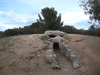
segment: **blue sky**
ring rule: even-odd
[[[29,25],[31,25],[34,21],[35,23],[37,18],[38,20],[38,14],[41,14],[41,9],[45,8],[46,7],[54,7],[57,12],[60,13],[61,13],[62,17],[62,21],[64,21],[64,25],[72,25],[79,29],[80,28],[88,29],[88,27],[92,24],[88,24],[89,18],[89,16],[85,15],[84,16],[84,11],[83,9],[79,7],[79,0],[74,0],[76,1],[70,0],[0,0],[0,31],[3,31],[7,29],[18,27],[23,27]]]

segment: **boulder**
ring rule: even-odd
[[[58,61],[57,60],[57,56],[53,50],[51,49],[49,50],[47,50],[46,55],[46,61],[48,64],[52,64],[52,69],[60,69],[60,66]]]
[[[53,63],[56,58],[57,60],[57,57],[54,51],[52,50],[47,50],[46,53],[46,62],[50,64],[52,64]]]
[[[57,30],[53,31],[52,30],[48,31],[45,31],[44,35],[45,34],[50,36],[51,35],[52,35],[56,37],[58,35],[62,37],[65,35],[66,35],[66,33],[62,31]]]
[[[51,41],[53,43],[58,42],[59,44],[65,41],[63,38],[58,35],[56,37],[48,39],[50,43]]]

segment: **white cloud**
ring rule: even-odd
[[[17,28],[22,26],[10,24],[5,24],[0,22],[0,31],[5,31],[7,29],[11,29],[16,27]]]
[[[0,11],[0,15],[1,19],[0,24],[0,28],[1,28],[5,29],[3,30],[16,27],[24,27],[22,26],[30,25],[35,21],[35,17],[30,16],[32,15],[26,14],[18,14],[14,13],[11,9],[10,12],[6,12]],[[7,18],[7,20],[3,21],[1,20],[5,19]]]
[[[34,19],[32,17],[28,15],[18,14],[14,13],[11,9],[10,12],[4,12],[0,11],[0,17],[4,18],[8,18],[10,21],[17,22],[27,23],[29,20]]]
[[[0,25],[0,26],[4,28],[8,28],[9,30],[9,28],[20,27],[15,25],[14,25],[2,24],[4,25]]]
[[[18,14],[13,12],[12,10],[10,12],[3,12],[1,10],[0,15],[2,18],[8,18],[10,21],[13,21],[13,22],[22,22],[22,23],[26,23],[29,22],[30,20],[35,20],[36,15],[35,17],[32,17],[32,15],[29,14]],[[33,16],[34,16],[34,15]]]
[[[89,16],[84,15],[84,12],[67,12],[63,14],[62,15],[62,21],[64,21],[64,24],[72,24],[73,25],[78,22],[84,20],[88,20]]]

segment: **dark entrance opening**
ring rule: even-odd
[[[57,42],[56,41],[53,45],[54,52],[55,51],[59,51],[59,43]]]
[[[59,37],[64,37],[62,35]]]
[[[51,38],[57,37],[54,35],[49,35],[50,39]]]

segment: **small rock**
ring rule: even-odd
[[[59,65],[53,64],[52,69],[61,69]]]
[[[73,50],[71,49],[67,49],[67,51],[71,52]]]
[[[67,40],[63,42],[64,44],[68,42],[70,40]]]
[[[18,63],[14,62],[9,65],[10,66],[16,66],[17,64]]]
[[[19,58],[21,58],[19,59],[23,58],[23,56],[22,54]]]
[[[75,54],[71,52],[70,55],[71,60],[73,63],[76,59],[76,55]]]
[[[44,46],[43,49],[44,50],[48,49],[48,46]]]
[[[29,44],[30,46],[32,45],[30,44]]]
[[[73,41],[75,42],[79,42],[83,40],[81,39],[79,40]]]
[[[24,69],[23,67],[23,70],[28,71],[31,69],[29,67],[25,67]]]
[[[77,61],[74,61],[73,64],[74,69],[76,69],[80,67],[80,66]]]
[[[39,59],[41,55],[40,54],[36,56],[38,57]]]

